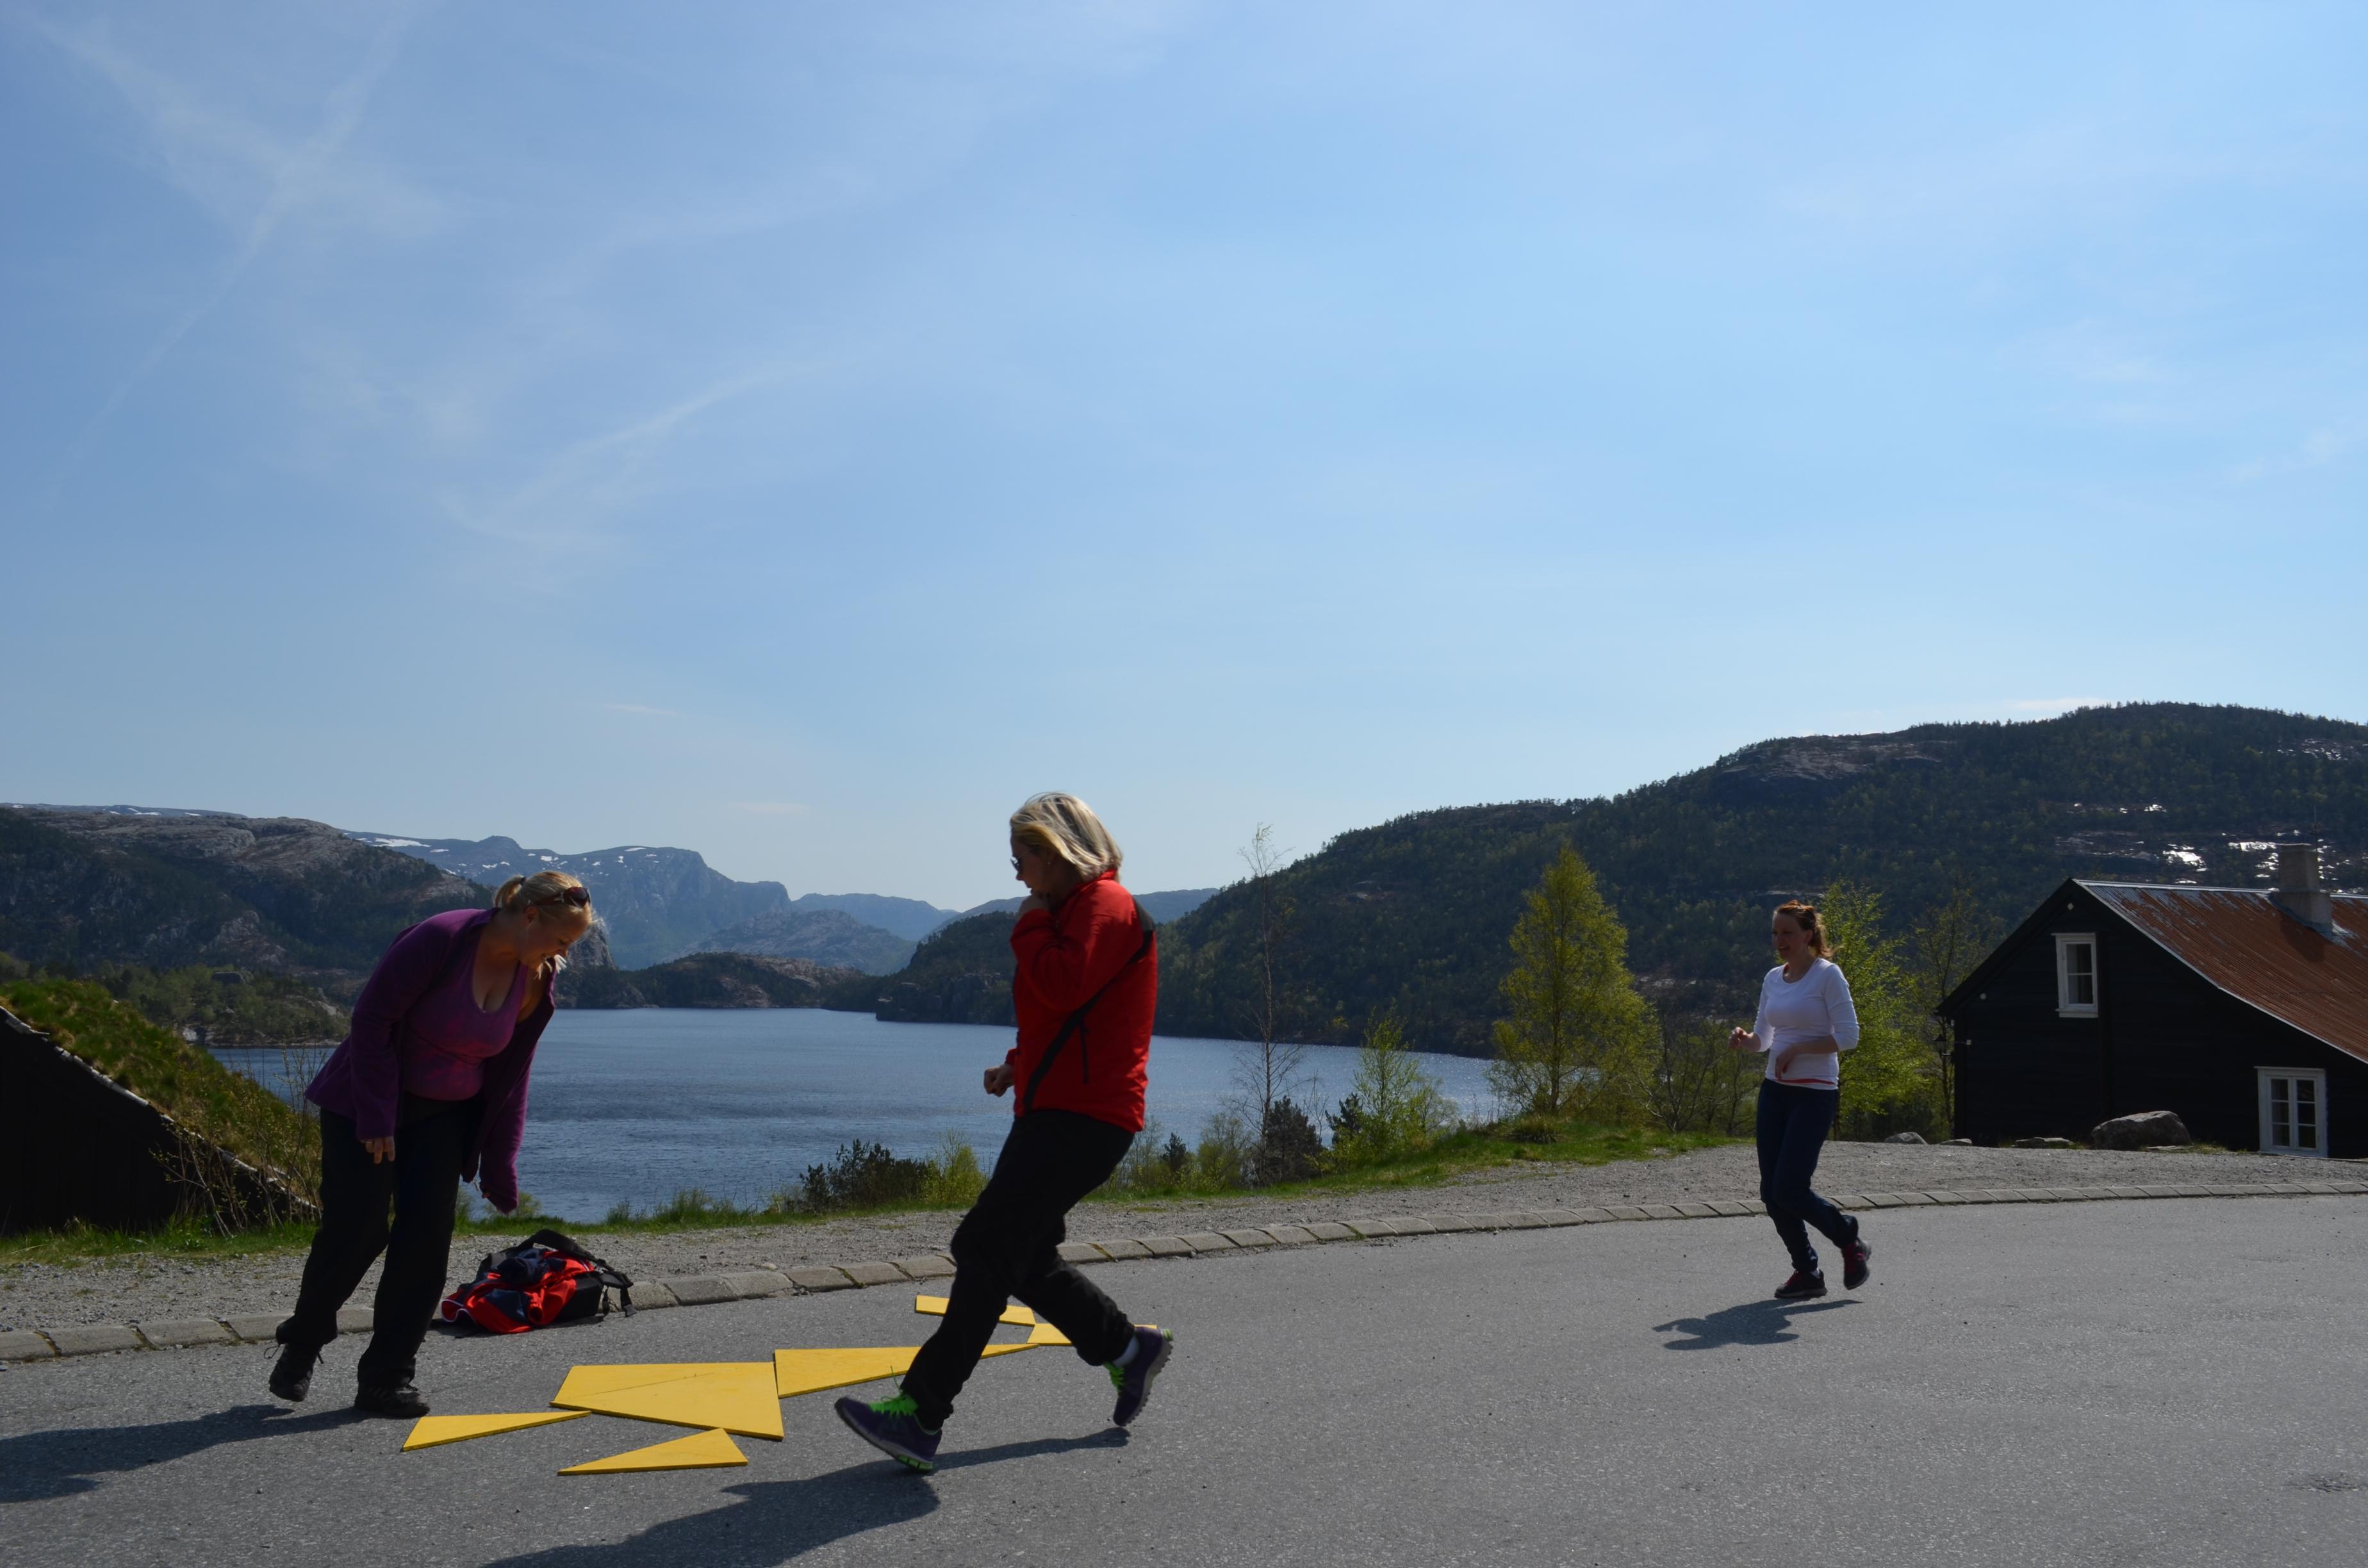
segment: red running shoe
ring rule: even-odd
[[[1844,1267],[1843,1282],[1845,1289],[1855,1290],[1867,1283],[1871,1271],[1871,1247],[1861,1238],[1855,1239],[1842,1249]]]
[[[1784,1284],[1774,1292],[1775,1299],[1782,1301],[1799,1301],[1817,1298],[1827,1294],[1827,1286],[1820,1273],[1796,1269]]]

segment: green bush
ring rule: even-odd
[[[1455,1107],[1406,1046],[1403,1023],[1395,1007],[1377,1012],[1367,1027],[1351,1090],[1331,1115],[1333,1164],[1341,1167],[1374,1164],[1426,1149],[1440,1137],[1454,1130],[1460,1120]]]

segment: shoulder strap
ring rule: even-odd
[[[1065,1044],[1082,1025],[1087,1014],[1152,947],[1156,926],[1137,899],[1134,906],[1142,934],[1138,947],[1093,995],[1066,1017],[1034,1070],[1019,1098],[1019,1114],[1028,1114],[1036,1094]]]

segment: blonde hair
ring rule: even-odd
[[[586,920],[594,918],[587,890],[579,879],[563,871],[546,869],[525,877],[512,877],[503,883],[494,895],[492,907],[495,910],[519,912],[541,906],[572,907],[580,909]],[[578,903],[565,898],[571,891],[585,891],[585,899]]]
[[[1795,900],[1782,904],[1773,913],[1793,919],[1798,928],[1808,940],[1813,952],[1820,957],[1830,957],[1832,949],[1829,938],[1818,910],[1811,903]]]
[[[1122,864],[1122,852],[1096,813],[1082,801],[1066,793],[1046,792],[1030,797],[1009,819],[1010,836],[1016,841],[1023,841],[1065,863],[1082,877],[1091,880],[1105,871],[1117,872]]]

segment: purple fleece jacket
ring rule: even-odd
[[[400,1096],[402,1054],[412,1047],[407,1016],[458,963],[472,962],[491,910],[455,910],[427,918],[400,935],[379,962],[354,1006],[350,1032],[308,1086],[307,1097],[324,1109],[351,1119],[361,1140],[394,1136]],[[478,1178],[485,1199],[506,1214],[518,1203],[516,1160],[522,1138],[531,1058],[554,1006],[547,992],[535,1008],[518,1022],[508,1047],[484,1063],[483,1113],[461,1172],[463,1179]]]

